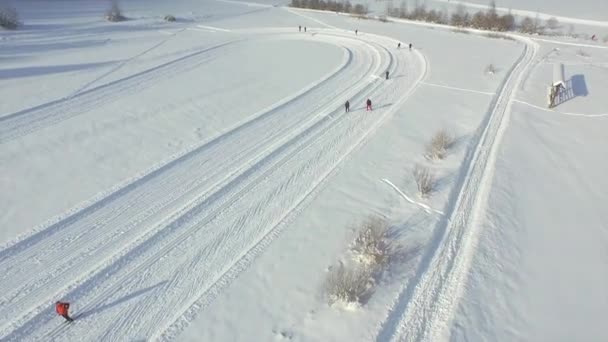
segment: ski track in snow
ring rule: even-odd
[[[11,341],[22,340],[50,340],[83,338],[95,340],[171,339],[234,278],[279,234],[285,222],[307,203],[323,183],[358,146],[362,145],[417,87],[423,76],[413,79],[418,74],[426,75],[426,63],[419,52],[398,54],[384,46],[395,46],[392,39],[373,36],[373,42],[332,30],[319,30],[314,39],[336,44],[345,48],[345,62],[316,84],[208,142],[195,148],[46,228],[14,243],[0,252],[0,265],[5,272],[0,277],[0,339]],[[58,297],[73,301],[78,322],[66,330],[53,313],[52,304]],[[369,96],[375,99],[376,111],[369,113],[356,109],[347,114],[343,112],[343,100],[349,98],[355,107]],[[37,114],[17,128],[21,132],[29,132],[28,123],[35,127],[45,121],[45,110],[53,111],[53,105],[37,109]],[[86,91],[72,100],[98,98],[96,90],[108,89],[110,94],[120,95],[110,84]],[[386,81],[372,77],[386,70],[406,76]],[[413,59],[405,64],[401,59]]]
[[[482,214],[493,175],[496,152],[504,131],[508,124],[511,106],[522,78],[529,69],[539,47],[530,39],[518,37],[525,45],[523,52],[506,77],[493,100],[488,114],[482,123],[476,134],[477,143],[469,151],[465,159],[459,188],[448,205],[447,218],[439,222],[426,252],[414,277],[402,290],[381,326],[376,341],[437,341],[445,339],[445,335],[463,288],[463,282],[470,264],[478,236],[479,226],[477,222]]]
[[[78,115],[83,114],[104,104],[109,103],[121,97],[139,92],[162,81],[166,81],[179,74],[185,73],[198,67],[214,58],[223,49],[235,44],[239,40],[233,40],[206,47],[192,53],[121,79],[87,90],[79,91],[73,95],[14,113],[0,116],[0,144],[13,140]]]

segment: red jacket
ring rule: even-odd
[[[70,304],[68,303],[61,302],[57,302],[56,305],[56,311],[58,314],[63,316],[68,315],[68,312]]]

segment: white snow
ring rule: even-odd
[[[558,53],[548,45],[540,54],[546,56],[534,70],[517,98],[526,97],[533,105],[514,103],[512,119],[498,157],[486,214],[480,224],[482,229],[478,250],[469,275],[464,297],[451,330],[452,340],[504,340],[519,341],[542,340],[573,340],[596,341],[605,340],[608,335],[603,319],[608,305],[608,297],[605,292],[608,276],[604,266],[608,259],[606,225],[608,214],[605,207],[607,183],[605,177],[606,165],[603,161],[605,134],[608,124],[605,117],[592,116],[608,106],[607,98],[596,93],[605,91],[606,69],[578,64],[577,47],[561,47]],[[578,95],[552,110],[541,108],[542,84],[550,81],[552,64],[559,61],[565,64],[566,80],[582,74],[584,79],[575,85]],[[591,51],[594,61],[606,61],[608,56],[603,50]],[[564,115],[567,110],[581,110],[578,116]],[[590,90],[583,96],[580,89],[583,85]]]
[[[25,25],[17,31],[0,31],[0,237],[0,341],[84,340],[89,341],[172,340],[189,341],[401,341],[606,340],[608,334],[601,321],[608,307],[606,263],[608,256],[604,135],[608,118],[608,51],[605,44],[581,39],[514,36],[512,40],[487,38],[483,32],[458,33],[445,26],[399,20],[387,23],[324,12],[285,8],[286,1],[131,0],[119,2],[129,20],[117,24],[103,21],[106,4],[95,0],[15,1]],[[329,306],[323,291],[324,279],[334,266],[357,264],[348,250],[362,223],[372,215],[387,219],[394,250],[387,268],[377,276],[373,290],[361,303]],[[570,4],[549,5],[512,1],[504,6],[567,17],[570,22],[602,26],[601,2],[587,0],[592,10],[571,10]],[[427,160],[424,151],[433,134],[442,128],[455,137],[444,160]],[[563,63],[566,89],[557,108],[544,108],[554,64]],[[437,180],[431,196],[419,198],[412,172],[416,165],[428,166]],[[69,300],[76,322],[68,327],[53,311],[54,301]],[[165,14],[176,15],[177,23],[164,22]],[[367,98],[373,100],[373,112],[364,110]],[[351,111],[345,114],[344,101],[351,102]]]

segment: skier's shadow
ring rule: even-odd
[[[378,106],[373,106],[373,110],[371,111],[381,109],[393,105],[393,103],[387,103],[389,104],[385,104]],[[366,106],[361,106],[363,107],[358,107],[351,110],[352,111],[366,110]]]
[[[74,319],[80,319],[85,318],[91,315],[96,314],[121,304],[152,291],[157,288],[163,286],[168,281],[163,281],[155,285],[142,289],[120,298],[112,302],[106,304],[100,307],[90,309],[86,311],[79,314],[75,315]]]

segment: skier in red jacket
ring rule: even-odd
[[[68,313],[70,304],[66,302],[57,301],[56,304],[56,313],[65,318],[68,322],[72,322],[73,320],[69,315]]]

